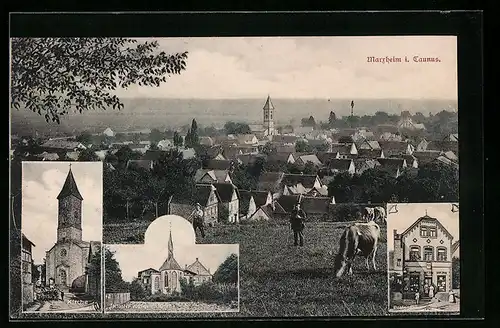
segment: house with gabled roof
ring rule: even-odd
[[[128,160],[126,165],[126,169],[139,169],[137,168],[148,170],[153,170],[153,169],[155,165],[155,161],[153,160],[148,160],[140,159],[138,160]]]
[[[217,145],[217,146],[208,147],[204,148],[200,151],[200,156],[205,157],[209,159],[213,159],[222,160],[226,159],[223,154],[223,152],[222,147]]]
[[[442,151],[414,151],[412,155],[416,158],[420,166],[431,163],[436,161],[438,157],[442,155]]]
[[[246,165],[253,165],[259,157],[260,158],[265,158],[266,156],[262,154],[242,154],[237,156],[236,163]]]
[[[260,207],[265,205],[269,205],[273,203],[273,199],[272,194],[268,191],[256,191],[240,190],[240,204],[239,208],[240,212],[240,219],[244,220],[251,217],[256,211]]]
[[[273,144],[276,148],[276,152],[279,153],[292,153],[296,151],[295,145],[279,145]]]
[[[197,184],[195,187],[195,193],[194,198],[189,199],[182,196],[171,196],[168,201],[168,213],[171,214],[178,215],[187,219],[196,207],[196,203],[200,204],[204,213],[204,222],[210,226],[215,225],[218,221],[218,207],[221,200],[216,188],[211,184]]]
[[[207,160],[202,163],[202,165],[203,169],[218,170],[224,170],[231,171],[235,164],[235,162],[231,160]]]
[[[383,150],[381,149],[359,149],[358,152],[357,156],[352,158],[363,158],[370,159],[381,158],[385,158],[385,155]]]
[[[378,159],[364,158],[357,158],[355,159],[354,160],[355,170],[358,175],[363,174],[366,170],[373,169],[374,169],[380,166],[380,163],[376,160]]]
[[[409,292],[419,292],[426,298],[424,285],[430,286],[432,284],[436,288],[435,292],[450,292],[452,288],[452,261],[453,237],[438,219],[426,215],[419,218],[403,232],[398,234],[397,230],[393,230],[394,245],[394,249],[389,257],[394,262],[389,265],[393,272],[402,275],[404,271],[408,278],[408,282]]]
[[[222,218],[230,223],[239,223],[239,201],[240,197],[238,189],[234,184],[230,183],[214,183],[213,186],[215,187],[220,199],[219,206],[219,217],[223,210],[227,211],[227,218]]]
[[[439,151],[443,152],[452,151],[453,153],[458,155],[459,151],[459,143],[455,141],[433,140],[434,141],[429,141],[429,142],[424,150],[432,150]]]
[[[295,147],[296,142],[298,139],[298,137],[293,135],[273,135],[271,141],[272,139],[272,143],[277,145],[284,146],[291,146]]]
[[[109,127],[107,128],[103,131],[103,135],[107,136],[108,137],[114,137],[115,135],[114,131],[110,128]]]
[[[355,174],[356,173],[356,169],[355,164],[353,159],[332,159],[325,164],[325,165],[329,173],[336,173],[347,172],[351,174]]]
[[[237,159],[238,156],[244,154],[243,149],[239,147],[235,146],[222,146],[222,154],[225,159],[233,160]],[[250,154],[253,152],[246,152],[246,154]]]
[[[405,159],[403,158],[385,158],[383,159],[377,159],[377,160],[380,164],[379,168],[377,169],[381,170],[388,172],[391,176],[397,178],[401,175],[402,171],[406,169],[407,168],[407,164]]]
[[[410,143],[403,141],[387,141],[379,140],[380,147],[382,148],[386,157],[389,157],[393,155],[401,155],[406,154],[411,155],[415,149],[415,147]]]
[[[240,134],[235,136],[238,143],[238,145],[257,145],[259,141],[255,134]]]
[[[262,191],[269,191],[273,195],[273,199],[279,196],[282,192],[282,187],[281,183],[284,176],[284,172],[263,172],[260,176],[257,186],[257,190]]]
[[[357,143],[357,147],[358,151],[363,150],[381,150],[381,148],[379,142],[375,140],[371,140],[363,139]]]
[[[268,155],[267,156],[267,162],[271,164],[271,163],[282,164],[288,163],[292,164],[296,161],[294,155],[293,157],[293,153],[292,153],[275,152]]]
[[[297,194],[307,194],[313,189],[318,190],[316,191],[321,192],[323,187],[319,178],[317,175],[293,174],[285,174],[281,182],[283,189],[282,195]]]
[[[88,148],[81,143],[76,141],[72,141],[64,139],[52,139],[43,143],[40,147],[42,149],[50,153],[51,152],[63,152],[84,150]]]
[[[187,274],[188,281],[192,281],[195,286],[198,286],[206,282],[212,281],[213,276],[209,269],[206,268],[199,260],[199,258],[196,258],[195,262],[185,268],[185,271],[187,271],[188,275]]]
[[[304,166],[308,163],[312,163],[314,165],[318,167],[322,166],[322,163],[315,154],[304,154],[306,155],[302,155],[296,156],[296,164],[300,166]]]
[[[229,170],[224,170],[204,169],[198,169],[196,172],[194,177],[195,183],[204,183],[208,184],[215,183],[232,183]]]

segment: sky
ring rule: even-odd
[[[102,163],[98,162],[23,162],[22,173],[22,232],[35,244],[32,255],[35,264],[41,264],[46,252],[54,245],[57,240],[58,210],[58,202],[57,197],[63,186],[69,170],[69,163],[79,190],[83,198],[82,207],[82,240],[87,241],[102,241],[102,199],[103,195],[102,180]]]
[[[392,210],[388,210],[387,219],[387,230],[388,234],[387,243],[388,250],[393,250],[393,230],[396,229],[398,233],[402,233],[414,223],[418,219],[426,214],[426,209],[428,216],[438,219],[440,222],[453,237],[453,242],[459,241],[459,212],[451,212],[452,203],[409,203],[407,204],[397,204],[397,213],[391,214]],[[390,209],[392,204],[388,204],[386,208]]]
[[[378,36],[374,37],[233,37],[193,38],[154,38],[159,42],[161,50],[170,53],[188,51],[186,70],[179,75],[174,75],[158,88],[134,86],[116,93],[120,97],[231,99],[244,98],[265,98],[268,94],[275,98],[362,98],[383,99],[392,98],[457,100],[457,42],[455,36]],[[379,57],[394,56],[404,58],[402,63],[368,63],[367,57]],[[440,57],[441,63],[417,63],[412,60],[413,56],[428,57]],[[404,62],[405,55],[409,59],[409,63]],[[144,41],[153,39],[138,39]]]
[[[182,217],[175,215],[167,215],[158,218],[150,224],[145,234],[145,243],[134,245],[129,244],[117,245],[107,245],[105,246],[115,253],[115,258],[118,262],[122,271],[122,278],[126,281],[131,281],[137,276],[138,272],[150,268],[159,269],[168,256],[168,241],[170,228],[172,232],[172,239],[174,247],[174,257],[178,263],[182,268],[195,262],[196,258],[213,274],[222,263],[233,253],[239,256],[239,244],[195,244],[195,235],[191,223]]]

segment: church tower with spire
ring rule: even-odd
[[[274,135],[275,133],[274,120],[274,116],[275,108],[273,104],[269,95],[268,96],[266,102],[263,108],[263,127],[265,130],[265,134],[268,135]]]
[[[70,166],[69,171],[62,189],[57,198],[58,200],[58,218],[57,241],[63,241],[67,240],[82,241],[82,204],[83,198],[79,191]]]

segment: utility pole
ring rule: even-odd
[[[351,107],[350,122],[350,127],[353,128],[353,115],[354,101],[351,101]]]

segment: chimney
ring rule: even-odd
[[[187,266],[188,267],[186,263],[185,265],[185,269],[187,270]]]
[[[394,237],[395,239],[399,239],[399,236],[396,229],[393,230]]]
[[[196,261],[198,261],[198,257],[197,256]]]

